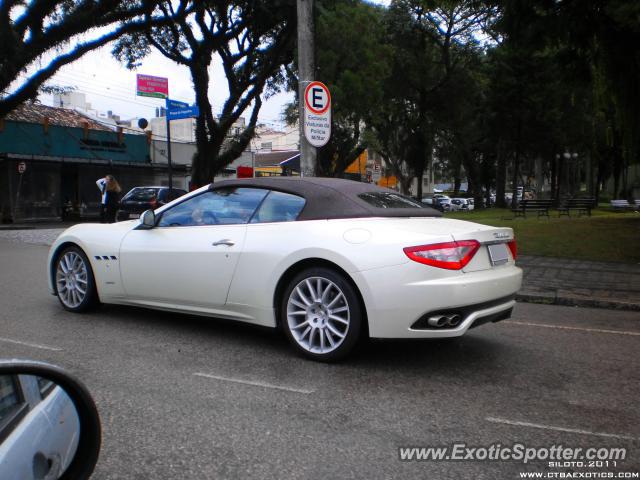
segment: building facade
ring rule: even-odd
[[[121,129],[112,129],[73,110],[46,106],[36,103],[26,103],[0,121],[0,213],[3,222],[10,222],[70,218],[95,218],[99,215],[100,194],[94,181],[108,174],[114,175],[123,188],[123,194],[134,186],[159,183],[160,178],[166,178],[166,165],[154,165],[151,161],[148,136],[127,134]]]

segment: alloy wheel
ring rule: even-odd
[[[324,277],[314,276],[300,281],[292,290],[288,298],[286,315],[289,329],[295,341],[305,350],[312,353],[327,354],[337,349],[343,342],[349,330],[350,324],[350,308],[345,294],[335,283]]]
[[[56,271],[56,283],[58,295],[61,301],[66,307],[73,308],[79,307],[86,298],[88,290],[88,270],[84,259],[76,251],[68,251],[58,259]]]

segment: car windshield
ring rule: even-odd
[[[425,208],[421,203],[410,198],[397,193],[389,192],[372,192],[368,193],[359,194],[358,197],[375,207],[380,208]]]

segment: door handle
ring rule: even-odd
[[[236,243],[229,239],[222,239],[220,240],[215,242],[211,245],[216,246],[225,245],[230,247],[234,245]]]

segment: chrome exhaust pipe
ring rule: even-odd
[[[428,318],[427,322],[429,326],[437,328],[441,328],[448,324],[449,320],[447,316],[441,315],[436,315],[438,316],[433,316]]]
[[[462,318],[459,314],[452,314],[447,317],[447,323],[449,327],[454,327],[458,326],[461,322]]]

